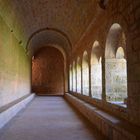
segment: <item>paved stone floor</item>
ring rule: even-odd
[[[92,127],[91,127],[89,122],[85,121],[83,117],[73,110],[73,108],[62,98],[64,97],[53,97],[49,96],[47,97],[37,97],[23,110],[2,129],[0,131],[0,140],[104,140],[104,139],[99,132]]]

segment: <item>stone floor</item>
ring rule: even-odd
[[[92,127],[91,126],[89,122],[88,122],[79,114],[61,97],[53,97],[49,96],[47,97],[37,97],[21,112],[11,121],[2,129],[0,131],[0,140],[104,140],[104,139],[98,131]]]

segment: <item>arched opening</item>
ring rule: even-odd
[[[105,55],[105,66],[106,72],[105,70],[106,76],[106,97],[107,101],[111,101],[110,102],[122,105],[124,105],[127,97],[127,69],[126,50],[126,38],[121,26],[119,24],[115,23],[116,24],[113,24],[109,31],[106,44]]]
[[[77,60],[76,71],[77,69],[77,93],[81,93],[81,64],[80,60],[81,62],[80,57],[78,57]]]
[[[73,80],[72,75],[72,66],[70,64],[69,71],[69,89],[71,92],[73,88],[72,87],[72,80],[73,82],[72,78]]]
[[[63,95],[64,93],[64,87],[65,83],[64,76],[64,58],[61,52],[57,49],[53,47],[47,46],[48,47],[43,47],[38,50],[38,52],[34,55],[34,59],[32,61],[32,91],[39,95]]]
[[[93,45],[91,56],[91,93],[93,98],[97,98],[100,99],[102,98],[102,74],[101,59],[101,53],[102,55],[100,45],[98,41],[95,41]]]
[[[75,62],[74,60],[72,69],[73,73],[73,92],[76,92],[76,67]]]
[[[83,55],[82,64],[82,84],[83,90],[82,88],[83,95],[85,95],[89,96],[89,70],[88,59],[88,55],[86,51],[85,51]]]

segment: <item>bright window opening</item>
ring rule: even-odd
[[[95,41],[95,43],[93,45],[91,56],[91,93],[93,98],[101,99],[102,97],[102,73],[101,56],[102,52],[101,54],[101,49],[98,41]]]
[[[85,51],[83,55],[82,66],[82,79],[83,77],[82,81],[83,91],[83,95],[85,95],[89,96],[89,70],[88,59],[88,55],[86,51]]]
[[[69,84],[70,90],[71,92],[73,88],[72,87],[72,66],[70,64],[69,75]]]
[[[77,68],[76,66],[77,70],[77,93],[81,93],[81,67],[80,58],[78,56],[77,63]]]
[[[73,92],[76,92],[76,67],[75,62],[74,60],[72,69],[73,71]]]
[[[105,70],[106,76],[106,97],[107,101],[117,104],[121,105],[126,106],[127,96],[127,70],[126,51],[126,40],[125,35],[120,25],[116,23],[114,24],[113,24],[109,31],[106,44],[105,57],[105,66],[106,72]]]

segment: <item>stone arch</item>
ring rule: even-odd
[[[116,52],[119,46],[120,46],[124,49],[125,55],[126,53],[126,39],[125,34],[121,26],[119,25],[121,24],[115,23],[111,26],[111,27],[107,36],[106,44],[105,53],[105,58],[115,58]]]
[[[69,91],[68,90],[68,78],[67,67],[67,63],[68,59],[67,61],[67,55],[64,49],[58,45],[50,44],[46,44],[48,45],[38,47],[37,50],[36,48],[32,54],[32,60],[35,59],[35,56],[38,51],[42,48],[47,47],[52,47],[58,50],[58,52],[59,50],[62,55],[64,59],[64,74],[65,80],[64,84],[65,88],[65,92]]]
[[[73,89],[73,80],[72,69],[72,65],[70,63],[69,70],[69,90],[72,91]]]
[[[56,29],[48,28],[44,28],[42,29],[41,29],[35,32],[31,35],[29,39],[26,48],[27,46],[26,50],[27,48],[28,55],[32,57],[37,51],[38,50],[42,47],[52,46],[53,47],[57,48],[63,55],[65,59],[65,68],[67,72],[67,67],[69,57],[70,59],[71,53],[72,45],[69,39],[66,34]],[[68,89],[68,75],[66,71],[65,74],[65,78],[66,76],[65,85],[65,90],[67,93]]]
[[[63,54],[64,58],[65,76],[65,92],[68,92],[68,75],[67,70],[68,72],[67,68],[68,60],[71,54],[72,45],[67,35],[64,33],[56,29],[52,28],[45,28],[38,30],[32,34],[28,40],[26,48],[29,55],[30,56],[32,57],[37,51],[38,50],[42,47],[44,47],[51,46],[56,48]]]
[[[88,59],[88,55],[87,51],[84,51],[82,61],[82,86],[83,90],[82,88],[83,95],[89,96],[89,68]]]
[[[56,44],[64,48],[66,52],[67,51],[71,51],[72,47],[72,44],[68,36],[66,35],[68,34],[66,34],[60,30],[54,28],[50,28],[46,27],[48,28],[43,28],[38,30],[33,33],[32,33],[27,42],[26,47],[26,51],[27,49],[28,54],[33,55],[31,54],[35,51],[33,50],[37,48],[35,47],[43,46],[47,44],[52,44],[53,41],[53,44]],[[66,48],[64,47],[67,46]],[[58,41],[59,40],[61,41]]]
[[[126,39],[125,34],[122,28],[118,23],[114,23],[109,30],[106,42],[105,55],[105,67],[106,85],[106,97],[107,101],[108,101],[119,104],[124,104],[126,100],[127,96],[127,73],[126,48]]]
[[[101,47],[98,41],[95,41],[92,48],[91,57],[91,63],[90,61],[91,65],[91,94],[93,98],[97,98],[100,99],[102,98],[102,64],[101,66],[102,52]]]
[[[73,92],[76,92],[76,64],[74,60],[73,63],[72,69],[73,75]]]
[[[81,60],[79,56],[77,59],[76,67],[77,73],[77,93],[81,93]]]
[[[117,59],[121,59],[125,58],[125,53],[123,48],[122,47],[118,47],[117,51],[116,52],[116,57]]]

